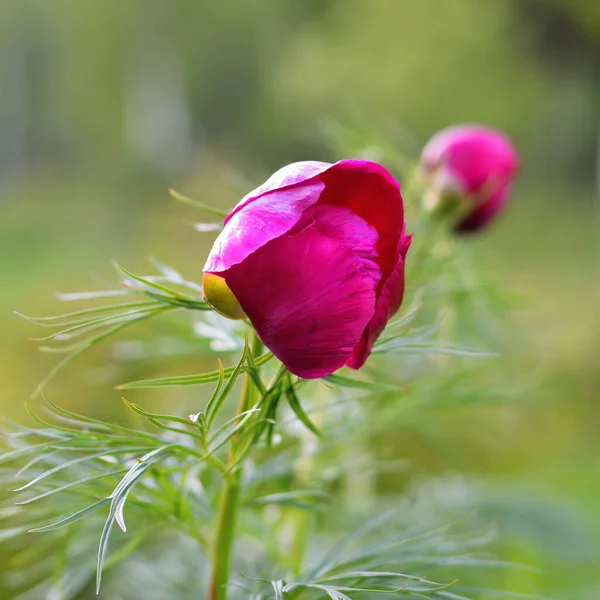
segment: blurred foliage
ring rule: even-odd
[[[99,2],[22,0],[0,3],[0,260],[2,343],[0,347],[1,412],[12,418],[24,414],[21,404],[52,367],[55,357],[39,354],[25,336],[38,334],[9,312],[14,309],[39,316],[57,312],[50,293],[106,287],[112,258],[141,272],[147,254],[178,266],[185,277],[196,281],[214,234],[194,231],[198,215],[168,198],[168,186],[225,209],[270,171],[289,161],[309,158],[336,160],[345,149],[383,156],[388,167],[402,175],[404,164],[387,147],[414,158],[425,140],[439,128],[457,121],[480,121],[507,130],[522,153],[522,177],[507,215],[486,235],[464,243],[482,279],[510,298],[493,312],[503,340],[502,354],[477,372],[475,390],[485,381],[502,401],[470,403],[455,409],[410,405],[388,418],[366,447],[383,460],[408,459],[406,471],[377,474],[373,490],[381,502],[394,504],[400,490],[435,504],[434,511],[474,510],[485,526],[494,521],[501,531],[501,557],[542,567],[540,574],[507,574],[506,590],[578,600],[595,600],[600,593],[597,550],[600,537],[598,430],[599,287],[597,268],[594,176],[598,177],[600,10],[597,0],[452,0],[338,0],[225,2],[114,0]],[[51,396],[81,413],[121,420],[120,394],[111,387],[120,382],[210,369],[205,344],[191,335],[185,350],[174,344],[173,328],[187,325],[166,320],[139,334],[143,345],[158,336],[154,358],[141,366],[130,358],[140,349],[137,332],[125,334],[120,347],[99,347],[51,383]],[[189,404],[189,393],[132,390],[127,397],[152,408]],[[358,144],[332,142],[331,122],[341,122],[360,134]],[[159,554],[149,548],[132,572],[143,580]],[[321,525],[327,534],[347,530],[332,517]],[[452,396],[470,392],[455,386]],[[441,394],[431,382],[431,396]]]

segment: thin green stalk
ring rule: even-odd
[[[314,525],[314,516],[310,511],[296,509],[292,511],[292,518],[295,534],[292,544],[290,557],[293,575],[298,580],[301,576],[303,571],[304,563],[308,547],[309,536]],[[301,454],[296,473],[296,482],[301,489],[309,484],[310,473],[313,466],[312,451],[308,443],[308,441],[313,434],[307,430],[303,430],[301,437]],[[319,417],[321,413],[317,413],[316,421],[320,421]],[[321,423],[316,424],[320,427]]]
[[[310,511],[297,509],[293,513],[295,524],[295,536],[292,544],[291,559],[293,575],[297,580],[301,577],[303,570],[305,557],[307,552],[309,535],[312,530],[313,524],[314,516]]]
[[[217,533],[213,552],[212,573],[210,582],[209,595],[209,600],[226,600],[228,595],[227,586],[230,572],[236,516],[239,504],[240,490],[241,469],[237,469],[226,477],[220,503],[219,516],[217,524]]]
[[[227,600],[228,594],[228,584],[232,560],[236,520],[239,505],[242,470],[243,464],[225,474],[224,487],[221,494],[218,518],[212,560],[212,573],[209,586],[209,600]],[[241,415],[252,405],[256,390],[255,386],[250,375],[246,374],[242,391],[236,414]],[[262,344],[253,331],[252,350],[253,356],[258,356],[262,350]],[[229,466],[233,465],[236,457],[235,449],[237,434],[231,439],[229,459]]]

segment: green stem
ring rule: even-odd
[[[292,544],[291,558],[293,575],[298,579],[301,577],[308,545],[309,533],[311,532],[313,524],[313,514],[307,510],[295,509],[295,514],[293,513],[295,520],[295,537]]]
[[[216,540],[213,556],[213,571],[210,583],[209,600],[226,600],[228,591],[227,587],[231,565],[235,524],[239,502],[241,469],[238,469],[228,475],[225,484],[221,497]]]
[[[221,493],[220,503],[212,561],[212,573],[209,588],[209,600],[227,600],[229,576],[231,569],[236,521],[239,504],[242,469],[242,464],[225,474],[224,487]],[[240,416],[251,404],[256,390],[251,378],[247,373],[245,379],[236,414]],[[253,356],[258,356],[262,350],[262,344],[253,331],[252,350]],[[231,443],[229,457],[229,466],[233,464],[236,458],[235,453],[235,445],[237,436],[233,436]]]

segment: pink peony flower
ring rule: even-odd
[[[247,316],[262,341],[292,373],[304,378],[324,377],[345,365],[358,370],[365,362],[375,341],[401,304],[404,291],[405,258],[412,238],[405,234],[404,207],[398,184],[386,169],[373,162],[350,159],[332,164],[308,161],[291,164],[278,171],[265,183],[245,196],[225,220],[224,229],[215,242],[204,268],[203,286],[206,300],[225,316],[236,318]]]
[[[443,130],[434,136],[426,145],[421,156],[421,168],[426,180],[430,186],[430,192],[434,202],[445,204],[447,208],[458,208],[459,218],[455,226],[457,232],[472,232],[484,227],[496,216],[506,203],[510,192],[511,182],[518,168],[518,157],[516,151],[506,136],[499,131],[479,125],[458,125]]]

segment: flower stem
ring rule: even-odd
[[[237,469],[233,473],[229,473],[225,481],[225,485],[221,496],[216,538],[213,555],[213,570],[210,583],[209,600],[227,600],[227,586],[231,565],[231,559],[237,510],[239,504],[241,469]]]
[[[239,504],[242,469],[241,464],[237,467],[225,473],[224,488],[221,493],[212,560],[212,573],[209,586],[209,600],[227,600],[228,594],[228,584],[231,568],[234,540],[235,528]],[[252,398],[255,392],[255,388],[250,375],[246,374],[236,414],[239,415],[245,411],[252,402]],[[262,344],[253,331],[252,348],[253,357],[259,355],[262,350]],[[231,442],[229,457],[229,466],[235,462],[235,449],[236,435]]]

